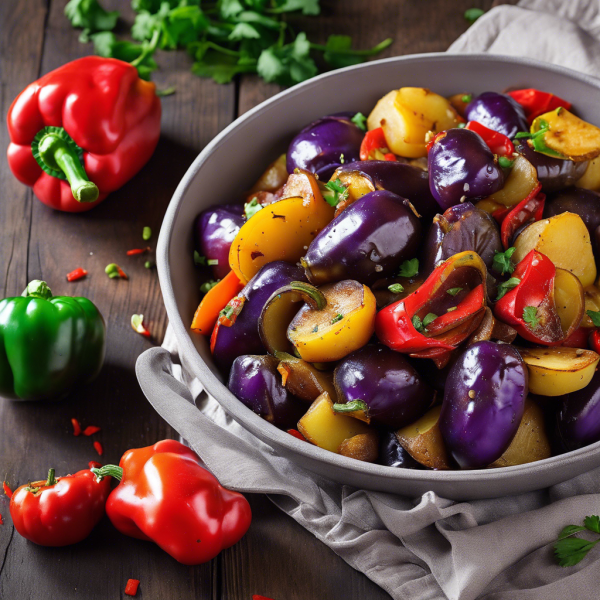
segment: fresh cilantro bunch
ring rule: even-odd
[[[256,73],[266,81],[286,85],[292,85],[313,77],[319,70],[313,58],[314,52],[322,53],[324,61],[332,68],[339,68],[364,62],[368,57],[377,54],[390,45],[393,40],[387,39],[371,49],[353,50],[350,36],[330,35],[325,45],[311,43],[304,32],[296,32],[287,21],[287,15],[292,12],[315,16],[320,13],[319,0],[219,0],[212,2],[197,0],[132,0],[132,7],[137,14],[130,35],[136,42],[118,40],[112,32],[118,18],[118,12],[106,12],[96,0],[70,0],[64,11],[74,27],[83,27],[81,41],[93,40],[95,52],[101,56],[117,58],[136,65],[142,78],[149,79],[152,72],[159,67],[152,57],[157,49],[170,50],[185,48],[195,60],[192,70],[196,75],[213,78],[217,83],[229,83],[235,75],[246,73]]]

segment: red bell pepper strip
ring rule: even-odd
[[[94,56],[88,56],[63,65],[29,85],[14,101],[8,112],[8,129],[11,142],[8,149],[9,166],[19,181],[31,187],[38,198],[52,208],[69,212],[87,211],[106,198],[109,193],[118,189],[134,176],[150,158],[157,144],[160,132],[161,105],[154,83],[141,80],[135,67],[119,60]]]
[[[497,301],[494,308],[494,313],[497,318],[515,328],[520,336],[531,342],[548,346],[560,345],[572,333],[572,326],[566,337],[554,305],[554,285],[556,273],[556,268],[550,259],[533,249],[518,263],[511,277],[518,280],[518,284]]]
[[[150,246],[145,248],[139,248],[128,250],[126,254],[129,256],[137,255],[152,251],[151,250]]]
[[[589,345],[591,349],[598,353],[600,353],[600,330],[596,329],[590,334],[589,339]]]
[[[127,595],[131,596],[135,596],[137,593],[138,588],[140,583],[140,581],[135,579],[129,579],[127,582],[124,592]]]
[[[3,481],[3,489],[4,493],[8,498],[12,498],[13,494],[13,492],[9,486],[6,482],[7,481]]]
[[[81,427],[77,419],[72,417],[71,421],[73,428],[73,434],[74,436],[78,436],[82,433]]]
[[[505,135],[503,134],[488,128],[480,123],[475,121],[469,121],[465,127],[466,128],[476,133],[482,138],[493,154],[500,156],[512,157],[515,151],[514,146],[510,139]]]
[[[101,429],[100,427],[94,426],[87,426],[83,432],[83,435],[88,436],[90,436],[100,431]]]
[[[395,155],[389,150],[383,129],[380,127],[366,133],[361,144],[359,155],[361,160],[377,160],[396,161],[397,159]]]
[[[103,454],[103,448],[102,444],[98,441],[94,441],[93,444],[94,447],[98,455],[102,456]]]
[[[531,88],[512,91],[506,94],[510,96],[524,108],[526,116],[530,124],[536,117],[560,107],[563,107],[568,110],[572,107],[571,103],[560,98],[551,93],[543,92],[536,89]]]
[[[487,271],[484,263],[476,253],[469,251],[454,255],[435,269],[423,284],[414,292],[405,298],[382,309],[376,316],[375,328],[377,336],[381,342],[394,350],[422,358],[431,358],[444,355],[455,348],[469,336],[479,325],[484,315],[486,304],[486,294],[485,290]],[[462,287],[455,287],[458,281]]]
[[[71,282],[79,280],[85,277],[88,273],[85,269],[81,268],[78,268],[72,271],[73,272],[68,273],[66,277],[68,282]]]
[[[99,482],[90,469],[62,477],[55,477],[54,469],[50,469],[47,480],[24,485],[15,490],[10,503],[10,512],[15,528],[20,535],[37,544],[45,546],[63,546],[76,543],[86,538],[103,515],[106,501],[109,495],[111,484],[110,478]]]
[[[542,193],[538,193],[534,198],[528,197],[512,208],[508,214],[503,219],[501,225],[501,239],[505,250],[510,247],[512,238],[515,232],[523,225],[531,221],[538,221],[542,219],[546,196]]]
[[[251,519],[250,505],[241,494],[224,489],[213,475],[201,466],[198,456],[186,446],[174,440],[163,440],[152,446],[127,451],[121,459],[119,466],[109,465],[94,470],[98,477],[110,475],[121,481],[108,498],[106,511],[113,525],[122,533],[140,539],[153,541],[178,561],[187,565],[201,564],[215,557],[222,550],[238,542],[248,529]]]

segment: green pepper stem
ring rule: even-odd
[[[51,486],[56,485],[57,481],[55,477],[55,470],[54,468],[50,468],[48,473],[48,477],[45,486]]]
[[[123,468],[116,465],[106,465],[100,468],[92,468],[91,471],[95,474],[98,481],[101,481],[105,476],[111,476],[121,482],[123,475]]]
[[[299,293],[304,301],[312,308],[318,310],[322,310],[326,307],[327,303],[326,297],[324,295],[318,288],[308,283],[297,281],[293,281],[289,284],[292,291]]]
[[[340,403],[333,404],[333,411],[340,413],[349,413],[359,411],[363,411],[366,415],[368,412],[368,407],[366,403],[362,400],[356,400],[344,404]]]
[[[51,169],[62,171],[65,175],[71,187],[72,192],[75,199],[80,202],[92,202],[98,199],[99,193],[98,187],[92,182],[90,182],[78,156],[65,140],[55,133],[49,131],[40,141],[38,147],[41,160]]]
[[[32,297],[44,299],[48,300],[48,299],[52,298],[52,292],[47,283],[43,281],[37,280],[32,280],[25,289],[22,294],[23,297]]]

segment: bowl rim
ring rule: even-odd
[[[251,121],[264,111],[312,88],[319,85],[325,79],[338,77],[343,73],[372,68],[381,64],[438,61],[484,62],[510,64],[530,67],[572,78],[600,89],[600,79],[568,68],[528,58],[484,53],[464,54],[437,52],[399,56],[381,59],[324,73],[288,89],[282,91],[241,115],[214,137],[197,156],[180,181],[166,210],[160,231],[156,252],[159,281],[170,325],[176,338],[180,354],[184,355],[207,393],[215,398],[227,413],[260,439],[267,439],[277,447],[284,448],[287,452],[300,455],[310,460],[315,460],[351,474],[369,475],[395,481],[416,481],[424,483],[455,483],[485,481],[552,471],[575,461],[580,462],[594,455],[600,448],[600,441],[579,449],[545,459],[521,465],[488,469],[435,471],[397,468],[359,461],[333,453],[298,439],[268,422],[241,403],[217,377],[197,352],[190,334],[178,310],[171,278],[170,251],[173,227],[187,190],[209,156],[228,139],[242,122]]]

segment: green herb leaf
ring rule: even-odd
[[[500,167],[505,168],[512,168],[514,164],[515,160],[509,159],[509,158],[505,156],[501,156],[499,157],[498,158],[498,163]]]
[[[588,516],[584,519],[584,524],[586,529],[593,532],[600,534],[600,517],[596,515]]]
[[[323,57],[328,64],[335,69],[362,63],[370,56],[380,53],[394,41],[390,38],[384,40],[372,48],[365,50],[356,50],[352,49],[352,41],[350,36],[340,35],[330,35],[325,46],[314,44],[311,47],[316,50],[320,50],[324,52]]]
[[[411,320],[414,328],[419,332],[423,332],[424,328],[424,326],[420,318],[416,315],[414,315]]]
[[[270,12],[275,13],[293,12],[301,10],[303,15],[316,15],[320,14],[319,0],[284,0],[278,6],[270,10]]]
[[[312,77],[317,74],[318,70],[313,60],[310,56],[310,46],[305,33],[301,32],[292,43],[281,46],[276,44],[262,51],[258,59],[257,68],[258,74],[268,82],[274,82],[283,85],[294,85]]]
[[[64,12],[66,16],[70,21],[72,26],[78,28],[83,28],[88,34],[103,31],[109,31],[115,28],[119,15],[118,11],[107,12],[96,0],[71,0],[65,5]]]
[[[590,318],[595,327],[600,327],[600,311],[587,310],[586,313]]]
[[[586,557],[587,553],[594,547],[599,540],[591,542],[581,538],[573,537],[569,537],[556,542],[554,546],[554,552],[560,566],[565,567],[573,566],[577,564]]]
[[[558,537],[559,540],[564,538],[569,537],[576,533],[587,530],[585,526],[568,525],[561,531]]]
[[[461,97],[461,101],[464,103],[470,103],[472,100],[472,94],[466,94]]]
[[[226,319],[230,319],[233,314],[234,310],[234,307],[228,304],[220,311],[219,315],[220,317],[224,317]]]
[[[200,287],[200,291],[204,294],[205,294],[218,284],[220,280],[209,280],[201,285]]]
[[[343,314],[339,313],[331,320],[331,324],[334,324],[342,320],[343,318]]]
[[[464,288],[460,287],[454,287],[456,288],[451,288],[447,290],[447,293],[454,297]]]
[[[486,12],[479,8],[470,8],[465,11],[464,16],[465,20],[472,24]]]
[[[497,292],[497,296],[496,301],[500,300],[506,293],[514,288],[520,284],[521,280],[515,277],[512,277],[505,282],[498,285]]]
[[[400,293],[404,291],[404,287],[400,284],[396,283],[389,286],[388,285],[388,290],[389,290],[394,293]]]
[[[422,324],[425,328],[430,324],[436,319],[439,317],[435,314],[433,313],[429,313],[422,319]]]
[[[173,94],[177,91],[175,87],[170,87],[164,89],[156,90],[156,95],[160,97],[168,96]]]
[[[205,257],[200,255],[198,251],[194,251],[193,257],[195,266],[206,266],[207,262]]]
[[[537,328],[540,322],[537,316],[537,307],[531,306],[526,306],[523,310],[523,319],[526,323],[530,325],[531,329]]]
[[[351,120],[353,123],[363,131],[366,131],[366,123],[367,119],[361,112],[357,112]]]
[[[506,273],[510,274],[514,272],[515,267],[511,259],[512,256],[517,249],[514,247],[510,247],[504,252],[495,252],[492,266],[493,270],[502,275],[506,274]]]
[[[158,68],[157,63],[152,59],[150,45],[144,41],[143,45],[125,41],[118,41],[112,32],[100,32],[91,36],[94,44],[94,49],[95,53],[101,56],[109,58],[115,58],[123,61],[132,63],[137,68],[140,78],[149,80],[152,72]]]
[[[244,210],[246,219],[249,219],[262,209],[263,207],[259,202],[257,197],[254,197],[250,202],[245,205]]]
[[[409,260],[405,260],[402,264],[399,271],[399,276],[409,278],[416,276],[418,274],[419,266],[419,260],[416,258],[414,258]]]
[[[457,310],[458,307],[456,306],[454,307],[449,308],[448,307],[447,312],[451,312]]]
[[[339,202],[348,198],[349,192],[348,190],[339,179],[337,180],[332,180],[325,184],[326,190],[324,194],[324,198],[328,204],[335,208],[339,203]]]

